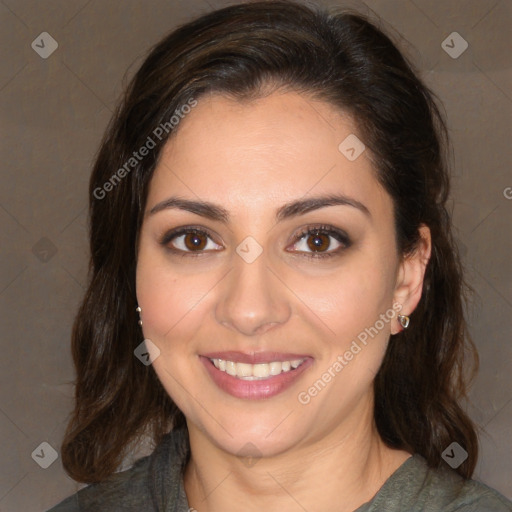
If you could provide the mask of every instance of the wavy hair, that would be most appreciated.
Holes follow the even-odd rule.
[[[135,283],[138,241],[149,183],[164,144],[176,131],[168,121],[189,102],[213,91],[243,101],[256,99],[280,87],[309,95],[353,116],[381,184],[393,200],[398,249],[404,257],[416,249],[421,224],[430,227],[433,251],[426,270],[421,299],[407,330],[391,336],[382,365],[374,381],[374,416],[379,434],[387,445],[422,455],[432,467],[440,465],[443,449],[456,440],[470,455],[455,471],[469,479],[477,462],[478,446],[475,426],[460,405],[478,363],[478,356],[467,329],[464,306],[468,295],[447,206],[449,194],[449,138],[436,95],[420,80],[418,72],[376,22],[352,10],[323,8],[292,0],[250,1],[207,13],[176,28],[152,49],[128,86],[104,135],[91,176],[89,214],[90,258],[87,290],[77,313],[72,329],[72,352],[76,373],[74,410],[70,418],[61,449],[64,468],[74,480],[90,483],[102,481],[118,469],[131,444],[147,435],[157,444],[169,430],[186,424],[184,416],[164,390],[151,366],[142,365],[133,352],[143,339],[137,321]],[[146,144],[149,136],[155,145],[146,156],[133,160],[135,151]],[[166,127],[157,138],[155,128]]]

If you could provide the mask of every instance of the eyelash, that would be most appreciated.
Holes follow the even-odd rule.
[[[321,234],[330,236],[337,240],[342,246],[330,252],[314,252],[308,253],[298,252],[297,254],[301,256],[313,259],[320,258],[326,258],[338,255],[341,252],[349,247],[352,243],[350,239],[346,233],[342,231],[327,225],[322,225],[318,226],[308,226],[294,236],[294,244],[303,238],[308,235],[313,236]],[[187,234],[206,235],[211,239],[212,237],[208,231],[202,228],[191,226],[174,229],[163,235],[160,244],[164,246],[171,252],[182,257],[197,257],[202,255],[205,251],[185,251],[178,249],[167,247],[170,242],[181,235]]]

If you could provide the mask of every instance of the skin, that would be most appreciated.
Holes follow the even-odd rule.
[[[165,147],[149,187],[146,212],[140,235],[137,269],[137,298],[142,311],[144,336],[157,345],[162,353],[152,364],[162,384],[186,416],[190,435],[191,459],[185,470],[185,488],[190,506],[200,511],[236,511],[243,502],[245,510],[330,511],[351,511],[372,498],[386,480],[411,454],[385,447],[373,423],[373,381],[384,355],[390,335],[401,330],[395,317],[305,406],[297,398],[299,392],[308,390],[365,329],[373,325],[395,302],[402,305],[402,314],[410,314],[419,302],[426,263],[430,255],[430,235],[427,227],[421,229],[422,240],[414,254],[404,259],[396,249],[392,200],[378,182],[367,151],[351,162],[337,149],[341,141],[358,131],[352,119],[330,105],[294,92],[279,91],[247,104],[216,94],[201,97]],[[314,362],[289,389],[271,398],[255,400],[235,398],[216,387],[197,355],[223,350],[291,352],[310,355]],[[286,202],[336,192],[365,204],[369,215],[350,205],[329,206],[278,222],[274,220],[275,211]],[[187,211],[168,208],[150,216],[149,211],[159,202],[174,196],[212,202],[229,211],[228,225]],[[297,242],[292,236],[303,228],[323,224],[346,231],[352,243],[348,248],[326,235],[324,252],[343,250],[331,258],[312,258],[311,234]],[[181,235],[163,247],[158,240],[173,227],[199,226],[211,233],[201,256],[179,256],[169,251],[171,247],[194,251]],[[262,254],[249,264],[237,254],[236,247],[249,235],[263,248]]]

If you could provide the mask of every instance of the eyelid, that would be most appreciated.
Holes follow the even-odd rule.
[[[159,238],[159,242],[165,245],[167,243],[176,237],[187,233],[191,233],[195,232],[206,235],[212,239],[214,239],[214,237],[209,229],[202,226],[188,225],[177,227],[178,228],[173,228],[167,231]]]

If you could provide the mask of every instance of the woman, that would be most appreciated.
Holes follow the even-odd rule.
[[[463,313],[464,283],[446,208],[450,182],[445,161],[446,128],[433,96],[386,35],[359,14],[329,11],[289,1],[244,3],[218,10],[178,28],[153,49],[130,85],[102,143],[90,183],[91,274],[89,287],[73,327],[73,353],[77,371],[76,404],[62,447],[63,466],[74,480],[92,484],[52,509],[56,511],[122,510],[197,511],[265,510],[310,511],[510,511],[512,504],[497,492],[470,479],[478,459],[475,427],[459,404],[466,391],[467,365],[462,366],[464,349],[472,350]],[[156,450],[126,471],[115,472],[132,445],[146,435],[155,441]]]

